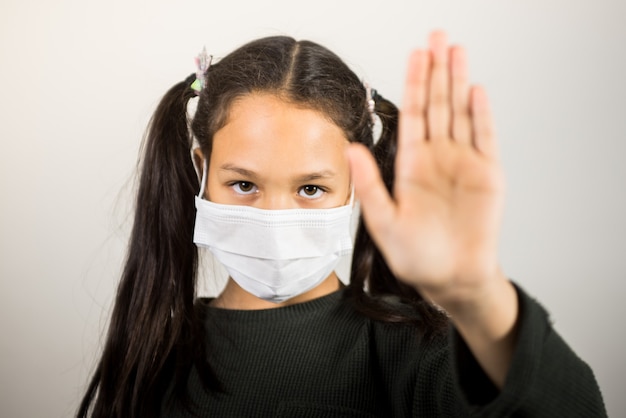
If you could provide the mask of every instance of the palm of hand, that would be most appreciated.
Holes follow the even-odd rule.
[[[437,300],[463,297],[463,292],[478,288],[498,273],[497,240],[503,202],[503,180],[496,154],[491,117],[483,89],[468,87],[464,51],[458,47],[447,50],[443,33],[435,33],[431,38],[431,51],[416,51],[411,58],[399,128],[398,150],[393,196],[388,195],[373,164],[358,147],[350,151],[356,190],[360,198],[364,218],[370,233],[396,276]]]
[[[394,198],[396,206],[393,222],[389,222],[382,234],[386,236],[380,241],[385,243],[382,250],[392,270],[400,278],[425,290],[439,286],[473,284],[494,273],[497,268],[497,240],[502,198],[502,178],[498,165],[478,154],[471,147],[448,140],[425,142],[416,146],[414,172],[396,182],[394,189]]]

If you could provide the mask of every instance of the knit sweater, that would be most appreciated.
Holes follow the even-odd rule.
[[[605,417],[606,413],[600,391],[590,368],[580,360],[553,329],[546,313],[538,303],[518,289],[520,308],[517,343],[504,387],[499,392],[486,376],[457,332],[451,326],[448,335],[425,339],[415,326],[381,323],[360,315],[344,299],[344,290],[308,302],[274,309],[245,311],[220,309],[206,306],[207,358],[223,386],[224,392],[207,393],[202,386],[196,370],[192,370],[187,386],[198,416],[205,417],[496,417]],[[171,403],[162,416],[177,418],[195,416]]]

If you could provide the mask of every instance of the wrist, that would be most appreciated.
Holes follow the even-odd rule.
[[[466,298],[458,298],[453,301],[449,301],[442,306],[449,314],[454,325],[464,337],[477,338],[485,342],[501,340],[512,334],[516,324],[519,310],[517,292],[514,285],[501,273],[500,276],[487,282],[480,289],[475,289]]]
[[[443,308],[451,315],[457,316],[474,315],[480,311],[486,309],[485,304],[497,300],[499,295],[511,284],[497,264],[492,270],[483,270],[481,273],[447,281],[445,285],[427,286],[419,286],[419,291],[424,296]]]

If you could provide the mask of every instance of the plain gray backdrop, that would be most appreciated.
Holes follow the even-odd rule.
[[[468,50],[472,79],[485,85],[492,100],[508,187],[500,256],[505,272],[549,308],[557,330],[594,369],[612,417],[626,416],[625,332],[623,327],[626,260],[625,132],[626,62],[626,3],[620,0],[582,0],[336,1],[150,1],[6,0],[0,1],[0,417],[64,417],[73,415],[99,353],[123,259],[131,220],[135,165],[143,130],[160,97],[168,88],[194,71],[193,59],[203,45],[218,58],[250,39],[279,33],[314,40],[334,49],[361,76],[387,97],[399,103],[407,56],[412,47],[425,44],[427,34],[436,27],[447,30],[452,41],[464,44]],[[215,292],[220,286],[208,282],[205,292]]]

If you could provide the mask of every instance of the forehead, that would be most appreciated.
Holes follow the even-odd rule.
[[[344,151],[348,141],[343,131],[321,112],[292,103],[270,94],[250,94],[235,101],[231,106],[225,125],[214,134],[211,159],[211,165],[217,162],[221,164],[238,164],[245,163],[254,165],[257,169],[267,165],[292,166],[297,162],[304,168],[318,169],[313,165],[341,165],[345,162]]]

